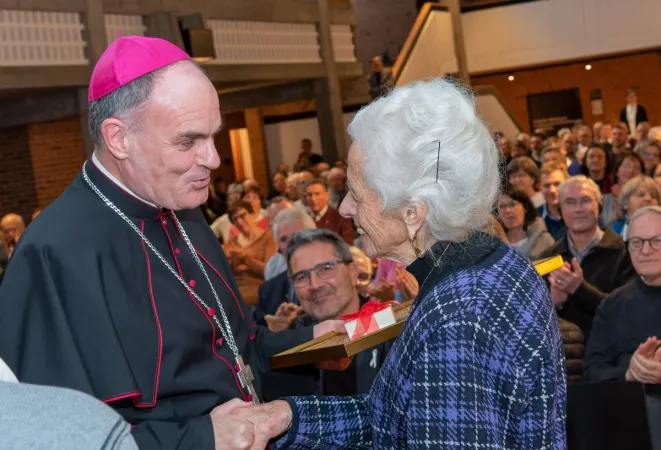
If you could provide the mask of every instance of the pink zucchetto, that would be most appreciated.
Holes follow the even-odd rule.
[[[180,48],[168,41],[162,39],[137,36],[130,36],[117,38],[104,52],[93,69],[89,86],[88,97],[89,102],[96,100],[114,91],[120,87],[146,74],[179,61],[190,59],[189,55]]]

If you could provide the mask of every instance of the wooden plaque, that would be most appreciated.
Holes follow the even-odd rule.
[[[349,340],[347,335],[333,332],[317,338],[273,356],[270,360],[271,369],[278,369],[351,357],[363,351],[370,349],[399,335],[407,319],[413,300],[402,304],[393,306],[396,318],[396,323],[378,331],[371,333],[353,341]],[[541,277],[564,266],[564,262],[561,256],[557,256],[537,261],[533,263]]]

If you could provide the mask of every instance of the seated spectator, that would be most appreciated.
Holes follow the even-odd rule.
[[[8,257],[10,257],[18,241],[25,229],[25,223],[23,219],[19,214],[9,213],[0,220],[0,229],[5,237],[7,248]]]
[[[276,197],[282,196],[286,196],[287,191],[286,174],[280,172],[276,172],[272,178],[272,188],[269,194],[269,200],[270,200]]]
[[[560,148],[554,147],[546,147],[542,153],[542,165],[550,162],[563,165],[568,166],[566,156],[562,152]]]
[[[225,245],[224,249],[243,299],[249,305],[257,305],[259,285],[264,281],[264,271],[266,262],[273,256],[277,248],[271,232],[267,229],[266,231],[257,226],[251,203],[243,201],[237,201],[229,209],[228,213],[233,225],[237,227],[239,234]]]
[[[654,171],[661,161],[661,141],[655,140],[648,142],[647,146],[642,152],[642,157],[644,161],[644,167],[645,173],[649,176],[653,176]]]
[[[656,206],[642,208],[632,215],[630,222],[628,248],[637,276],[625,285],[611,293],[598,309],[595,318],[591,336],[588,342],[584,366],[585,380],[590,381],[630,381],[648,384],[661,384],[661,336],[661,245],[661,208]]]
[[[600,215],[600,225],[604,228],[609,227],[616,221],[622,218],[618,198],[624,185],[631,179],[641,174],[643,166],[643,162],[641,157],[635,153],[631,152],[624,152],[615,167],[614,176],[615,183],[611,188],[611,192],[603,196],[603,206]]]
[[[607,149],[610,159],[610,167],[614,167],[617,161],[624,152],[632,150],[631,149],[628,142],[628,127],[624,124],[620,123],[615,125],[612,129],[611,146],[610,150]]]
[[[330,168],[329,164],[326,163],[321,155],[315,154],[311,154],[308,158],[308,166],[309,170],[315,178],[319,178],[324,171],[328,171]]]
[[[652,178],[643,175],[639,175],[626,183],[622,189],[618,201],[621,219],[615,222],[610,228],[619,235],[626,241],[627,239],[628,223],[629,217],[642,207],[647,206],[659,205],[661,202],[661,189]]]
[[[273,222],[278,213],[286,209],[293,208],[293,203],[285,197],[278,196],[272,199],[267,209],[267,215],[271,230],[276,240],[277,245],[277,237],[274,231]],[[286,271],[286,264],[284,258],[280,252],[276,252],[268,261],[265,267],[264,274],[264,280],[266,281],[281,273]]]
[[[245,189],[242,200],[251,204],[252,209],[254,212],[253,217],[256,224],[261,230],[267,230],[269,226],[268,216],[266,210],[262,208],[263,203],[260,189],[256,186],[250,186]],[[238,229],[235,225],[231,225],[229,232],[229,240],[234,239],[239,233]]]
[[[627,254],[623,240],[611,230],[602,231],[598,225],[599,206],[602,198],[600,190],[594,181],[583,175],[568,178],[559,188],[560,210],[568,232],[549,249],[540,255],[540,259],[561,254],[565,262],[565,267],[550,273],[549,278],[551,297],[560,317],[579,326],[586,339],[588,339],[594,315],[598,306],[608,294],[628,281],[632,274],[631,263]]]
[[[582,125],[576,128],[576,133],[578,144],[576,154],[576,159],[579,164],[583,164],[584,159],[587,151],[589,147],[592,143],[592,130],[588,126]]]
[[[281,304],[286,303],[298,304],[293,288],[290,284],[285,256],[288,242],[295,233],[316,228],[314,221],[305,210],[298,208],[284,209],[274,217],[271,229],[279,250],[269,261],[265,270],[270,276],[258,289],[258,304],[254,312],[255,321],[260,325],[267,326],[272,331],[280,331],[289,327],[289,322],[283,327],[282,320],[276,320],[275,317]],[[284,263],[284,270],[280,270],[280,263]],[[271,274],[277,271],[275,275]]]
[[[547,230],[554,240],[560,239],[566,233],[566,227],[559,212],[559,187],[568,177],[566,166],[561,163],[544,163],[540,171],[541,177],[541,191],[546,202],[536,210],[544,222]]]
[[[287,248],[288,270],[303,312],[294,324],[311,324],[357,312],[362,304],[357,285],[359,270],[354,262],[349,245],[338,235],[328,230],[318,229],[299,232],[292,237]],[[368,393],[391,344],[387,341],[374,348],[358,354],[344,371],[330,371],[318,370],[311,366],[300,368],[291,374],[271,373],[263,379],[263,390],[265,399],[270,400],[284,396],[297,395],[337,395],[342,396]]]
[[[303,171],[298,174],[297,180],[297,193],[298,199],[295,203],[295,207],[307,208],[306,188],[309,182],[314,181],[314,176],[311,172],[307,171]]]
[[[517,141],[511,151],[511,155],[510,160],[508,163],[512,160],[519,157],[529,157],[529,148],[524,142],[518,141]]]
[[[538,255],[554,244],[554,239],[547,231],[544,222],[538,215],[536,209],[526,194],[511,187],[499,196],[497,207],[499,218],[506,232],[509,243],[530,259],[537,259]]]
[[[345,171],[336,167],[331,169],[330,170],[328,176],[328,185],[330,196],[329,205],[334,208],[338,209],[347,192],[346,185],[346,175]]]
[[[529,157],[517,157],[510,162],[507,166],[507,172],[508,182],[514,186],[518,190],[526,194],[537,208],[544,204],[544,198],[541,192],[537,192],[536,188],[539,181],[539,168],[533,159]]]
[[[610,168],[611,166],[611,160],[607,151],[602,145],[593,144],[587,151],[584,162],[581,168],[581,173],[594,181],[599,188],[602,194],[606,194],[610,193],[612,184]]]
[[[223,242],[228,242],[230,239],[230,229],[232,225],[230,219],[229,215],[227,212],[218,218],[211,224],[211,228],[217,238]],[[242,183],[236,182],[229,185],[227,189],[227,198],[228,208],[237,201],[242,199],[244,193],[244,189]]]
[[[315,221],[317,228],[321,228],[330,230],[340,235],[349,245],[353,245],[355,235],[351,219],[346,218],[341,216],[338,211],[329,205],[330,195],[326,186],[321,180],[316,179],[309,182],[306,187],[306,200],[309,211]]]

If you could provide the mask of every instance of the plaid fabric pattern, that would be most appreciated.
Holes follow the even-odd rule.
[[[555,313],[546,287],[528,260],[509,247],[501,245],[496,258],[488,258],[478,265],[446,273],[438,279],[435,286],[416,304],[404,329],[391,350],[369,394],[352,397],[307,397],[286,399],[292,407],[294,419],[290,430],[272,448],[315,449],[565,449],[566,379],[564,353]]]

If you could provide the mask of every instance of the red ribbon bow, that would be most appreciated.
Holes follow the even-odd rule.
[[[363,305],[358,312],[351,314],[344,315],[339,317],[340,320],[350,321],[355,320],[359,320],[360,322],[366,330],[369,328],[370,322],[373,314],[389,307],[394,303],[399,303],[392,301],[393,302],[382,303],[374,300],[370,300]]]

